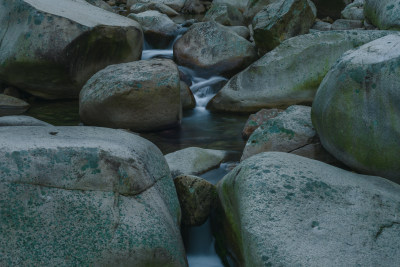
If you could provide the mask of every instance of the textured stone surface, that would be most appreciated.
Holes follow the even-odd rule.
[[[125,266],[186,266],[185,253],[179,230],[180,218],[180,208],[173,182],[168,167],[162,154],[153,144],[142,138],[124,131],[91,127],[24,127],[0,127],[0,231],[0,266],[108,266],[112,265]]]
[[[332,67],[319,88],[313,104],[312,116],[314,125],[321,139],[323,146],[338,159],[347,165],[359,171],[389,178],[400,183],[400,92],[399,88],[400,80],[400,35],[390,35],[364,45],[343,55],[337,63]]]
[[[182,8],[184,5],[186,0],[127,0],[127,6],[129,7],[137,3],[159,3],[164,4],[170,7],[176,11],[179,12]]]
[[[312,27],[311,29],[313,30],[324,31],[328,31],[332,30],[332,24],[331,24],[327,22],[320,21],[316,21]]]
[[[352,3],[346,6],[344,10],[341,13],[341,14],[344,19],[359,20],[363,20],[365,19],[364,12],[364,5],[365,1],[363,0],[357,0]]]
[[[234,76],[211,101],[208,107],[213,110],[235,112],[256,112],[263,108],[284,108],[294,104],[311,104],[321,81],[334,63],[344,52],[394,32],[382,31],[330,31],[328,32],[317,32],[292,38],[286,41],[241,72]]]
[[[243,162],[228,174],[217,186],[225,216],[223,221],[225,224],[226,242],[235,252],[239,266],[398,266],[400,262],[400,222],[398,214],[400,203],[400,186],[380,177],[359,175],[316,161],[285,153],[271,152],[257,155]]]
[[[219,166],[226,156],[226,152],[219,150],[204,149],[195,147],[190,147],[166,155],[165,157],[171,170],[172,178],[180,175],[197,175]]]
[[[244,19],[242,13],[235,7],[229,4],[213,4],[211,8],[208,10],[203,19],[203,21],[214,21],[227,26],[239,26],[244,25]]]
[[[363,28],[363,22],[360,20],[355,20],[341,19],[337,19],[331,26],[331,30],[348,30],[359,29]]]
[[[366,18],[376,26],[380,29],[385,30],[389,29],[394,30],[400,30],[400,4],[399,0],[365,0],[364,13]]]
[[[316,133],[312,125],[311,118],[311,107],[303,106],[291,106],[283,112],[279,113],[276,117],[269,119],[253,132],[245,146],[241,160],[244,160],[258,153],[272,151],[291,152],[307,145],[311,143],[315,137]]]
[[[131,13],[128,17],[138,22],[142,26],[145,36],[147,42],[155,48],[165,48],[176,36],[179,29],[178,25],[175,23],[166,15],[154,10],[150,10],[137,14]]]
[[[313,11],[312,3],[307,0],[280,0],[265,7],[259,12],[257,13],[252,22],[252,24],[254,31],[254,39],[257,46],[263,53],[267,52],[273,49],[285,40],[295,36],[308,33],[309,29],[313,24],[316,16]]]
[[[276,109],[263,109],[254,114],[250,115],[249,119],[247,121],[242,132],[242,135],[243,139],[247,140],[250,136],[261,124],[265,123],[270,119],[275,117],[279,114],[280,110]]]
[[[217,198],[216,186],[203,179],[199,177],[187,175],[182,175],[174,178],[174,183],[177,191],[178,197],[182,211],[182,224],[188,226],[199,226],[203,224],[208,218],[211,211],[215,206]]]
[[[89,125],[102,126],[114,128],[127,128],[136,131],[148,131],[168,128],[176,126],[180,123],[181,116],[180,83],[178,68],[171,60],[163,59],[152,59],[110,66],[94,75],[83,88],[80,95],[80,115],[83,122]]]
[[[0,0],[0,37],[0,80],[37,96],[50,99],[61,98],[77,98],[80,90],[87,80],[95,73],[110,64],[133,61],[140,59],[141,55],[143,39],[140,25],[134,21],[91,5],[83,0],[18,0],[12,1]]]
[[[20,99],[10,96],[2,94],[0,94],[0,116],[17,115],[24,113],[29,107],[30,105],[26,102]]]
[[[52,125],[45,122],[29,116],[19,115],[15,115],[17,116],[6,116],[0,117],[0,126],[52,126]]]
[[[236,34],[227,29],[223,26],[215,22],[204,22],[195,24],[176,42],[173,49],[175,58],[178,64],[186,66],[202,72],[212,73],[213,75],[220,74],[234,74],[251,64],[257,57],[256,50],[253,44]]]

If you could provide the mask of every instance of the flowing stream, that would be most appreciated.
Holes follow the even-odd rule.
[[[229,152],[228,160],[232,162],[238,162],[245,143],[240,135],[248,116],[225,114],[217,114],[209,112],[206,108],[207,103],[222,87],[227,82],[227,78],[209,73],[200,75],[193,70],[179,65],[179,69],[191,83],[190,88],[194,95],[197,102],[196,108],[183,112],[181,127],[152,133],[145,133],[139,134],[157,145],[164,154],[170,153],[184,148],[193,146],[205,148],[225,150]],[[218,267],[223,266],[214,249],[214,239],[211,233],[211,226],[209,220],[200,227],[194,227],[182,231],[190,267]],[[54,125],[76,125],[80,124],[79,111],[79,104],[77,100],[48,101],[36,99],[27,114]],[[187,29],[183,27],[174,40],[166,49],[153,49],[145,42],[142,56],[143,60],[159,57],[173,59],[173,44]],[[215,185],[228,171],[230,165],[224,162],[219,168],[208,172],[201,176]]]
[[[205,107],[211,99],[227,81],[226,77],[219,76],[215,76],[211,74],[207,76],[199,76],[195,71],[183,66],[178,66],[179,69],[190,82],[189,86],[196,100],[196,108],[191,112],[185,112],[182,123],[183,127],[191,122],[198,124],[202,122],[210,123],[211,114]],[[212,236],[210,218],[203,225],[196,227],[191,227],[187,229],[182,229],[182,233],[186,248],[189,267],[224,267],[215,250],[214,243],[214,237]],[[145,49],[142,54],[142,60],[150,59],[156,57],[173,59],[173,45],[187,29],[183,29],[171,44],[165,50],[153,49],[145,42]],[[216,184],[227,172],[227,164],[222,164],[219,168],[208,172],[202,175],[203,178],[214,184]],[[207,136],[203,136],[200,138],[207,138]]]

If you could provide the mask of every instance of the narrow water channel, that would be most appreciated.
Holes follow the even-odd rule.
[[[163,131],[150,133],[141,133],[140,135],[157,145],[164,154],[170,153],[188,147],[197,147],[230,151],[229,161],[239,161],[243,148],[245,144],[241,137],[241,132],[248,116],[225,114],[217,114],[209,112],[206,108],[208,102],[228,80],[224,77],[211,74],[202,77],[189,68],[179,66],[180,71],[191,81],[190,88],[194,95],[197,103],[196,108],[183,112],[182,122],[180,127]],[[215,251],[214,244],[214,239],[211,233],[210,220],[201,226],[185,229],[183,233],[190,267],[218,267],[223,266]],[[55,101],[35,100],[27,114],[54,125],[66,125],[71,126],[80,124],[79,113],[79,104],[77,100],[71,101]],[[142,61],[156,57],[173,59],[173,42],[165,49],[153,49],[145,42]],[[200,175],[215,185],[230,169],[230,163],[223,163],[219,168]],[[187,30],[182,27],[174,42]]]

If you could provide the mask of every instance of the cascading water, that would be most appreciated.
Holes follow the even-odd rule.
[[[222,267],[223,265],[216,252],[214,246],[214,239],[211,232],[211,226],[209,218],[204,224],[198,227],[192,227],[183,231],[186,246],[188,261],[190,267]],[[190,115],[183,118],[182,125],[187,121],[206,121],[210,120],[210,113],[205,108],[207,104],[227,80],[225,77],[212,75],[206,76],[200,76],[193,70],[179,65],[179,70],[190,80],[191,84],[189,84],[190,88],[194,95],[197,103],[196,107]],[[142,55],[142,60],[150,59],[156,57],[173,59],[173,45],[182,35],[188,29],[183,26],[174,41],[165,49],[152,49],[150,45],[145,41],[144,48]],[[225,163],[218,169],[205,174],[204,178],[214,184],[219,180],[227,173]]]

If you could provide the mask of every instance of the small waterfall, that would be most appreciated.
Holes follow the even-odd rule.
[[[179,30],[175,33],[177,34],[174,40],[170,43],[166,49],[154,49],[150,46],[146,40],[144,40],[144,44],[142,54],[142,60],[145,60],[153,58],[164,58],[173,59],[173,46],[178,39],[182,37],[182,35],[186,32],[188,28],[180,26]]]
[[[187,254],[188,262],[190,267],[222,267],[223,265],[219,257],[217,256],[214,245],[215,241],[212,233],[210,219],[209,219],[202,225],[197,227],[193,227],[186,229],[185,236],[187,237],[185,241],[187,249]],[[222,163],[219,168],[212,170],[201,175],[200,176],[205,179],[211,183],[216,184],[224,176],[228,173],[231,163]]]
[[[182,120],[182,124],[187,124],[193,131],[197,131],[197,127],[209,127],[213,124],[211,114],[206,109],[206,105],[211,99],[222,87],[227,81],[227,78],[209,73],[203,73],[200,76],[196,71],[186,67],[178,66],[179,69],[187,79],[188,84],[195,97],[197,105],[191,114]],[[188,262],[190,267],[222,267],[223,265],[214,248],[214,237],[212,236],[210,218],[204,224],[198,227],[191,227],[183,230],[183,234],[185,241],[187,252]],[[166,49],[153,49],[145,40],[144,49],[142,53],[142,60],[154,58],[164,58],[173,59],[173,44],[186,32],[187,28],[182,27],[175,38]],[[202,175],[203,178],[214,184],[216,184],[228,171],[227,164],[221,164],[220,168],[208,172]],[[207,136],[200,136],[203,142]],[[196,123],[195,127],[191,124]],[[192,138],[196,139],[195,134]]]
[[[190,78],[191,82],[190,88],[194,95],[196,100],[197,105],[196,109],[200,111],[204,111],[207,104],[215,95],[222,87],[227,81],[227,78],[220,76],[212,76],[206,77],[198,76],[195,71],[186,67],[179,66],[180,71]]]

